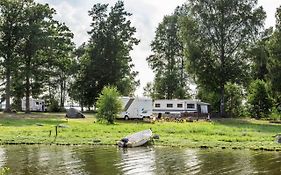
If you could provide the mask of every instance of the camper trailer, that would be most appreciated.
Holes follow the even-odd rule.
[[[192,100],[184,99],[180,100],[176,99],[172,99],[170,100],[155,100],[153,106],[153,113],[160,114],[162,113],[171,114],[175,113],[173,114],[187,113],[185,112],[192,113],[197,113],[206,114],[209,112],[208,109],[209,104],[207,103],[202,102],[199,100]]]
[[[45,105],[45,104],[44,100],[41,99],[37,99],[29,98],[30,110],[30,111],[34,111],[43,112],[46,110]],[[26,111],[26,100],[25,96],[22,100],[22,110],[25,111]]]
[[[131,97],[121,97],[122,104],[123,110],[120,117],[126,119],[126,120],[134,118],[140,118],[138,119],[149,118],[152,114],[152,108],[153,102],[152,104],[152,99],[147,98]]]

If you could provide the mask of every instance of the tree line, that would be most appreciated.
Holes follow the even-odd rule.
[[[212,1],[196,0],[189,0],[184,4],[178,7],[171,15],[166,15],[156,29],[155,36],[151,44],[152,54],[146,59],[155,74],[155,79],[144,88],[145,95],[157,99],[188,98],[195,97],[207,102],[211,103],[213,111],[219,112],[221,116],[238,116],[243,115],[247,112],[257,118],[263,117],[280,110],[281,96],[281,7],[276,10],[276,28],[263,29],[266,14],[262,7],[257,7],[257,0],[246,1],[242,0],[216,0]],[[90,25],[89,40],[76,48],[75,44],[72,42],[73,34],[65,24],[54,19],[56,11],[47,4],[36,3],[32,0],[1,0],[0,5],[0,64],[2,101],[6,100],[6,111],[9,112],[13,109],[21,109],[21,99],[25,96],[27,113],[29,110],[29,97],[44,98],[53,110],[58,110],[64,106],[66,98],[70,98],[79,103],[82,108],[90,108],[95,104],[104,86],[115,86],[121,95],[129,96],[133,94],[140,82],[136,79],[138,72],[133,70],[134,66],[130,52],[141,41],[135,37],[136,29],[128,18],[133,15],[125,10],[123,1],[118,1],[111,7],[107,4],[96,3],[88,12],[92,20]],[[191,94],[189,84],[197,84],[196,94]],[[14,99],[12,105],[10,99]]]
[[[148,83],[144,90],[146,95],[156,98],[185,98],[190,96],[190,91],[186,86],[187,82],[197,84],[197,90],[196,97],[207,102],[211,103],[213,110],[218,112],[222,116],[234,116],[248,115],[259,118],[266,117],[273,112],[280,112],[281,108],[281,53],[281,7],[277,9],[276,16],[276,24],[275,28],[264,29],[264,22],[266,18],[266,14],[262,7],[257,7],[257,0],[246,1],[242,0],[217,0],[213,1],[195,0],[188,0],[187,3],[176,8],[173,14],[165,16],[156,31],[154,39],[151,44],[153,54],[147,58],[148,63],[154,71],[156,76],[153,83]]]
[[[72,42],[73,34],[65,24],[54,19],[56,11],[47,4],[38,3],[33,0],[4,0],[0,2],[0,47],[1,69],[1,89],[2,95],[1,102],[6,101],[5,111],[10,112],[14,109],[21,110],[21,99],[25,97],[26,103],[26,113],[30,112],[29,100],[31,96],[34,98],[44,98],[49,104],[48,108],[51,110],[59,110],[64,107],[65,101],[68,96],[79,103],[82,107],[90,107],[94,105],[100,92],[104,86],[109,85],[116,86],[122,95],[132,95],[139,81],[135,80],[137,72],[133,71],[132,59],[129,53],[140,41],[134,37],[136,30],[128,19],[132,14],[125,11],[123,2],[119,1],[109,10],[108,4],[95,4],[88,13],[92,19],[91,28],[88,32],[90,39],[76,49],[74,43]],[[11,105],[10,99],[14,99]]]

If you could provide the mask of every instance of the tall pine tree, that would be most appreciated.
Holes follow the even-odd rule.
[[[181,15],[178,7],[175,13],[169,16],[165,16],[163,20],[159,25],[156,31],[155,37],[151,44],[153,54],[148,57],[147,60],[150,66],[153,70],[155,74],[155,78],[151,88],[154,89],[152,96],[155,98],[169,99],[176,98],[185,98],[189,97],[188,90],[188,77],[184,69],[185,62],[184,61],[183,48],[183,44],[179,36],[180,32],[179,20]]]

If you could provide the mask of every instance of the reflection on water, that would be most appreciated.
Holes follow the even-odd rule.
[[[81,174],[101,174],[105,175],[110,174],[124,174],[128,175],[137,174],[223,174],[266,174],[277,175],[281,174],[281,153],[277,152],[261,152],[245,151],[223,150],[201,150],[191,149],[169,148],[158,148],[148,147],[142,148],[122,149],[115,147],[94,147],[86,146],[74,147],[52,146],[0,146],[0,167],[10,167],[10,174],[23,175],[36,174],[73,174],[77,175]]]
[[[155,169],[155,153],[154,149],[150,148],[143,148],[141,149],[137,148],[133,148],[131,149],[120,149],[120,155],[121,159],[120,163],[115,164],[115,166],[123,172],[123,174],[141,174],[139,175],[146,174],[154,174],[153,172]]]
[[[200,172],[201,162],[199,158],[198,157],[198,152],[195,150],[189,150],[189,149],[184,152],[185,161],[184,159],[185,163],[185,169],[187,170],[188,174],[198,174]]]
[[[4,166],[5,162],[5,158],[6,158],[5,154],[5,150],[4,149],[0,147],[0,168],[2,168]]]

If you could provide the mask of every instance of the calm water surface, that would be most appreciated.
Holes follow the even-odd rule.
[[[106,175],[125,174],[132,175],[157,174],[161,175],[166,174],[208,174],[212,175],[223,174],[235,174],[239,175],[256,174],[281,175],[281,152],[262,152],[246,151],[224,150],[204,150],[190,149],[151,147],[126,149],[122,149],[115,147],[95,147],[85,146],[75,147],[53,146],[0,146],[0,167],[10,167],[9,173],[15,175],[21,174],[26,175],[32,174],[36,175],[51,174],[49,175],[66,174],[85,175],[96,174]]]

